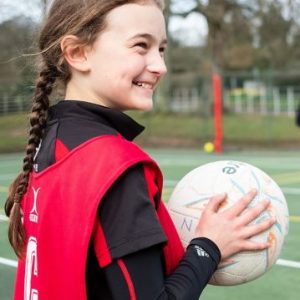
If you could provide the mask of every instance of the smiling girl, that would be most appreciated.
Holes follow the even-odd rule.
[[[269,245],[251,242],[248,238],[269,228],[275,220],[268,220],[258,225],[249,225],[268,205],[268,201],[252,209],[246,208],[255,196],[255,191],[251,191],[229,210],[221,213],[217,210],[226,197],[222,194],[211,199],[197,229],[197,236],[184,251],[181,245],[177,233],[161,199],[162,189],[162,176],[156,162],[131,141],[142,132],[143,127],[123,113],[127,110],[147,111],[153,107],[153,92],[166,71],[164,54],[167,44],[162,0],[55,0],[41,32],[39,42],[41,62],[30,119],[31,127],[22,171],[12,184],[5,208],[10,219],[9,240],[19,258],[14,299],[34,300],[133,299],[151,300],[158,299],[198,299],[221,259],[225,259],[239,251],[264,249]],[[49,107],[49,97],[58,83],[64,87],[64,99]]]

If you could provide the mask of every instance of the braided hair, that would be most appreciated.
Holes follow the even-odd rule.
[[[5,213],[10,218],[8,233],[9,241],[18,257],[23,257],[26,237],[22,221],[22,215],[21,202],[24,195],[27,191],[31,173],[33,169],[35,155],[44,135],[47,122],[47,116],[50,103],[49,99],[52,92],[57,83],[62,83],[65,87],[71,77],[71,72],[69,66],[64,58],[63,48],[61,50],[61,42],[64,37],[68,35],[72,35],[77,36],[81,45],[92,45],[101,31],[105,29],[106,24],[105,22],[107,14],[116,7],[130,3],[141,3],[139,4],[153,3],[163,10],[164,6],[164,0],[58,0],[54,0],[39,37],[39,52],[42,60],[33,98],[32,109],[30,120],[30,130],[21,172],[12,183],[9,189],[9,194],[5,204]]]
[[[25,152],[26,154],[23,160],[23,165],[21,173],[17,177],[11,185],[8,198],[5,204],[5,212],[10,217],[10,221],[8,235],[11,245],[13,245],[15,250],[21,249],[25,242],[25,234],[22,222],[22,214],[20,205],[23,195],[26,193],[29,179],[29,175],[33,168],[34,156],[41,140],[43,136],[47,120],[47,113],[49,106],[49,95],[51,94],[56,78],[55,72],[53,72],[53,68],[46,65],[40,73],[36,86],[35,94],[33,98],[32,113],[31,112],[30,122],[31,128],[29,132],[29,137]],[[16,251],[17,256],[21,256],[21,251]]]

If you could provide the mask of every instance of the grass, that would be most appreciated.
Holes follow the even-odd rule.
[[[225,115],[223,119],[224,142],[225,146],[241,146],[248,147],[254,145],[269,148],[275,146],[281,147],[300,146],[300,128],[295,126],[294,118],[287,116],[268,116],[246,115]],[[188,115],[136,114],[132,115],[141,123],[145,125],[147,129],[140,139],[144,143],[152,144],[172,145],[176,144],[180,145],[180,142],[185,145],[198,145],[214,138],[214,121],[212,117],[204,117],[193,115]]]
[[[286,148],[300,148],[300,128],[295,126],[294,118],[287,116],[268,116],[246,115],[225,115],[223,118],[224,142],[224,147],[256,147],[271,148],[275,147]],[[214,137],[214,121],[212,117],[206,117],[194,115],[162,114],[156,113],[130,113],[131,116],[146,127],[145,132],[138,138],[138,142],[145,145],[176,146],[189,146],[198,147],[207,141],[213,141]],[[0,153],[24,151],[28,129],[28,115],[23,113],[0,116]]]
[[[19,113],[0,117],[0,152],[4,153],[13,152],[17,152],[22,151],[25,147],[27,133],[29,125],[28,124],[28,115],[23,113]]]

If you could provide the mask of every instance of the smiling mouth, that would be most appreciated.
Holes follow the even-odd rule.
[[[154,88],[154,84],[147,83],[143,82],[134,81],[133,84],[141,88],[147,89],[149,90],[153,90]]]

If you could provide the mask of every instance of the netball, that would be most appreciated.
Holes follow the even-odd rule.
[[[287,204],[283,193],[275,181],[268,175],[258,168],[245,162],[233,161],[216,161],[199,167],[193,170],[183,177],[175,188],[170,198],[168,205],[168,209],[177,229],[182,242],[185,248],[194,237],[194,233],[202,212],[212,196],[225,192],[227,196],[223,206],[219,209],[225,210],[231,206],[250,190],[255,188],[258,192],[256,197],[250,202],[249,208],[254,206],[264,199],[268,199],[271,201],[268,209],[256,218],[252,224],[258,224],[273,216],[276,216],[276,223],[268,230],[258,235],[251,238],[255,242],[264,242],[268,241],[271,245],[268,249],[260,251],[241,252],[220,263],[218,268],[209,282],[215,285],[235,285],[245,283],[253,280],[259,277],[272,267],[280,255],[285,238],[288,234],[289,222],[289,214]]]

